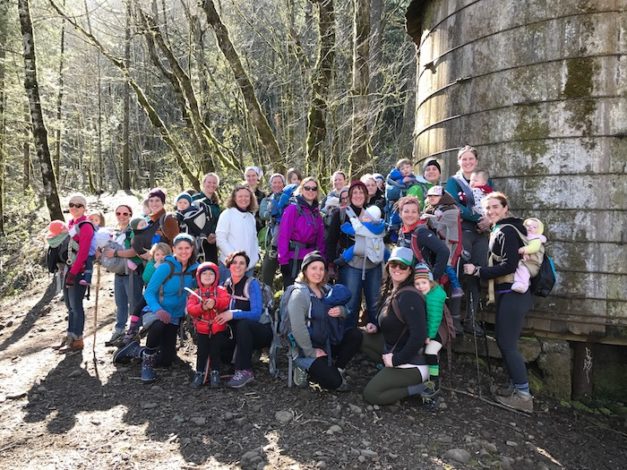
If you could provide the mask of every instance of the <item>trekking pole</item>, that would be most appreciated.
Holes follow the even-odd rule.
[[[479,397],[482,398],[481,383],[480,375],[479,358],[478,352],[477,333],[476,329],[474,324],[476,320],[476,314],[474,306],[472,289],[469,289],[468,294],[471,312],[471,320],[473,323],[472,327],[474,340],[475,358],[476,362],[477,382],[479,394]]]
[[[92,351],[94,364],[96,364],[96,349],[97,325],[98,325],[97,321],[97,317],[99,304],[99,295],[101,275],[100,267],[100,263],[97,263],[96,272],[96,291],[95,295],[94,316],[94,323],[93,338]]]
[[[485,320],[482,320],[481,325],[483,329],[484,333],[484,343],[486,359],[487,362],[488,376],[490,393],[493,393],[493,381],[491,367],[491,362],[489,350],[489,345],[486,327],[485,324]],[[481,311],[481,301],[479,304]]]

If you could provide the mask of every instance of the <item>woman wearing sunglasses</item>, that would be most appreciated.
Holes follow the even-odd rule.
[[[293,284],[296,277],[300,270],[304,257],[309,253],[317,250],[326,260],[326,253],[324,223],[319,209],[318,198],[319,184],[313,177],[307,177],[300,183],[293,202],[286,208],[281,219],[278,238],[278,259],[283,277],[283,283],[284,289]]]
[[[68,324],[67,335],[58,349],[64,353],[82,350],[84,346],[83,337],[85,318],[83,299],[86,292],[87,286],[80,283],[90,251],[94,234],[94,227],[87,219],[85,214],[87,202],[85,197],[81,194],[76,194],[70,197],[69,208],[71,218],[68,224],[69,234],[71,238],[68,253],[68,265],[64,286],[64,301],[68,311]]]
[[[362,351],[377,362],[383,362],[384,367],[370,381],[366,386],[363,393],[365,400],[371,404],[388,405],[408,397],[421,394],[425,389],[423,382],[429,377],[424,352],[424,345],[427,337],[426,322],[426,311],[424,299],[413,284],[413,253],[409,248],[394,248],[385,269],[388,275],[381,294],[377,317],[378,333],[371,333],[367,330],[363,336]]]

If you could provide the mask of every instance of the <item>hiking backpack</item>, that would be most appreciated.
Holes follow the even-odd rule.
[[[204,204],[200,204],[195,210],[190,210],[183,214],[177,212],[177,217],[179,221],[179,225],[181,232],[187,233],[195,237],[204,236],[208,234],[212,224],[212,218],[210,210]]]
[[[274,304],[274,300],[271,287],[266,284],[261,282],[255,278],[251,277],[247,277],[244,287],[242,296],[231,294],[231,299],[249,301],[250,299],[250,287],[253,281],[255,281],[260,285],[262,297],[262,313],[259,320],[259,323],[264,324],[272,323]],[[224,287],[233,289],[232,278],[229,277],[224,283]]]
[[[56,273],[59,269],[59,265],[63,265],[70,266],[76,258],[79,248],[78,242],[73,239],[68,233],[61,243],[55,247],[49,246],[46,256],[46,265],[50,273]],[[94,232],[90,246],[89,253],[91,257],[95,253],[96,247],[96,231],[93,223],[87,220],[84,220],[75,225],[76,231],[75,236],[79,236],[81,226],[85,224],[90,224]]]
[[[552,290],[556,282],[557,277],[553,259],[544,252],[543,259],[538,274],[530,280],[530,290],[534,295],[542,297],[547,297]]]

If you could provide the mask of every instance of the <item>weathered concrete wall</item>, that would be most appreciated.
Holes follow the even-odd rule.
[[[522,216],[534,215],[544,221],[560,279],[552,297],[538,300],[527,325],[535,329],[588,340],[627,344],[627,307],[625,291],[627,286],[627,177],[627,0],[430,0],[414,0],[408,8],[408,30],[418,46],[419,56],[414,150],[417,161],[436,156],[444,161],[450,175],[456,170],[456,151],[467,142],[480,151],[481,166],[490,170],[497,186],[511,197],[513,213]]]

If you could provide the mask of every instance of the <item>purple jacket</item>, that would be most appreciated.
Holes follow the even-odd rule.
[[[295,203],[288,205],[284,212],[280,222],[278,239],[278,258],[279,264],[284,265],[289,263],[289,261],[295,257],[296,243],[300,244],[298,251],[298,259],[303,259],[305,255],[312,251],[317,250],[326,258],[326,247],[324,237],[324,226],[317,202],[310,206],[301,196],[298,196]]]

